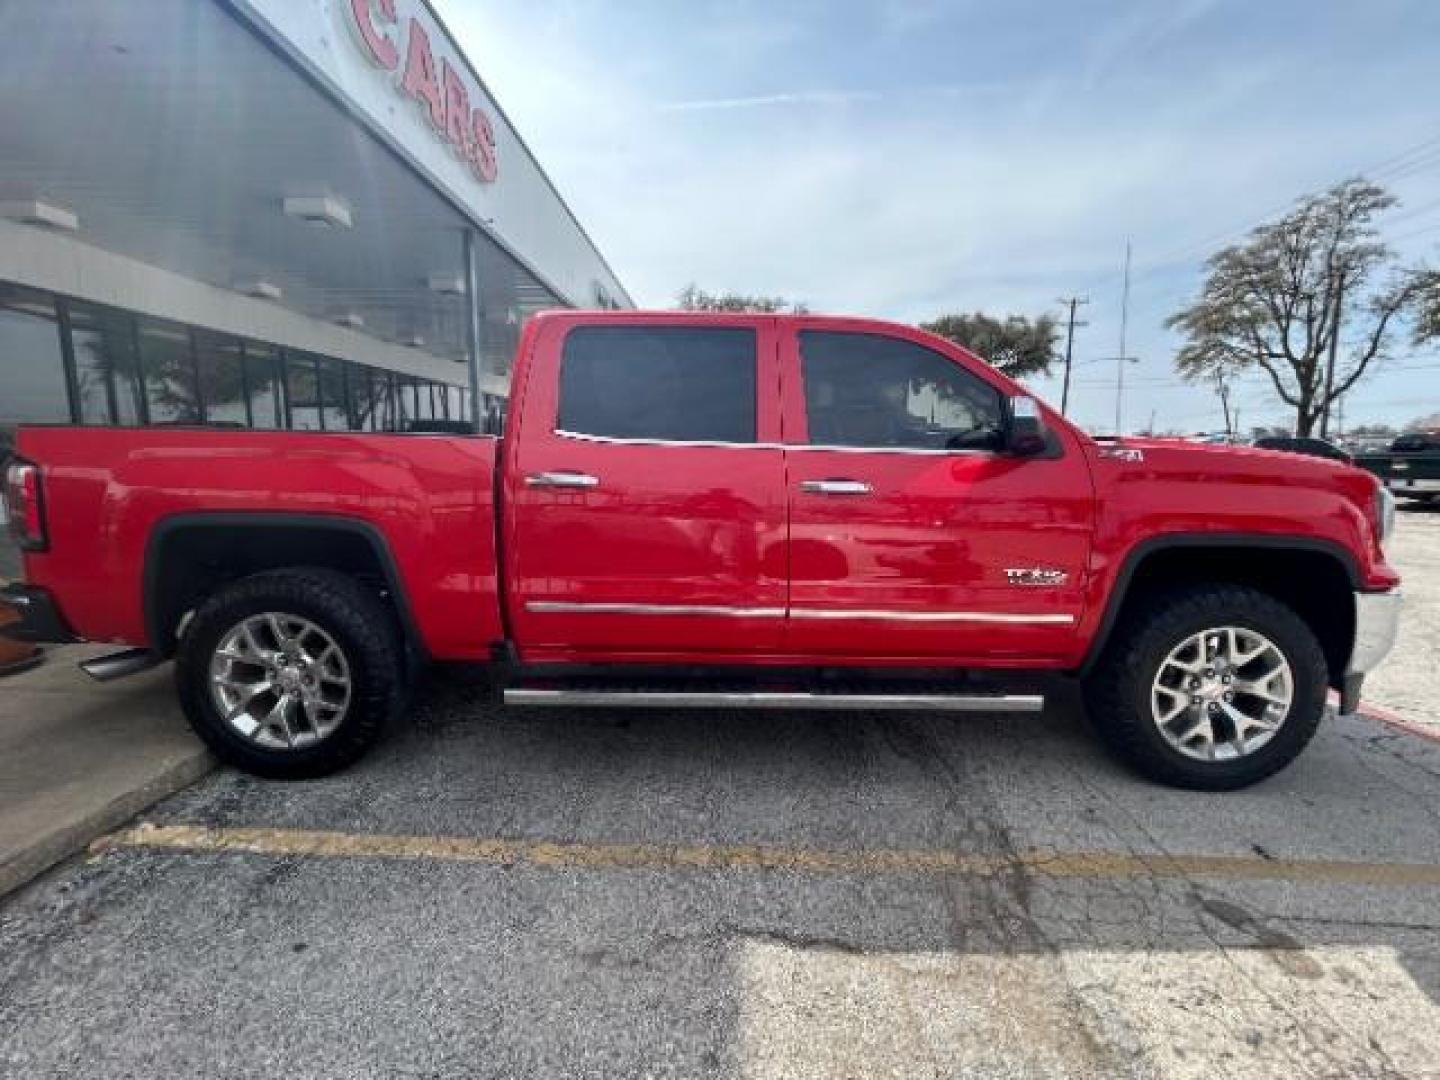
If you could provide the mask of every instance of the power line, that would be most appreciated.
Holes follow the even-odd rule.
[[[1339,180],[1332,181],[1328,186],[1340,183],[1350,176],[1365,175],[1377,179],[1400,179],[1440,164],[1440,135],[1436,135],[1397,153],[1370,167],[1350,171]],[[1233,227],[1201,241],[1185,245],[1146,263],[1139,268],[1137,276],[1143,278],[1157,271],[1186,260],[1191,256],[1216,244],[1253,230],[1257,218],[1251,218],[1251,223]],[[1262,225],[1271,218],[1292,208],[1297,200],[1293,198],[1257,216]],[[1093,284],[1112,281],[1117,274],[1109,272],[1094,280]]]

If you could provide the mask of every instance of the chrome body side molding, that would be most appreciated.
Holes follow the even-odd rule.
[[[910,611],[818,608],[791,608],[791,618],[823,620],[873,620],[932,623],[941,622],[1034,625],[1071,625],[1075,620],[1074,615],[1061,613],[1019,613],[964,611]]]
[[[712,605],[679,605],[634,603],[541,601],[526,601],[526,610],[537,614],[594,614],[660,616],[704,616],[754,618],[782,618],[785,614],[784,607],[743,607]]]
[[[811,608],[791,608],[787,615],[796,619],[827,620],[856,620],[934,623],[941,622],[1025,625],[1066,625],[1074,623],[1075,616],[1062,613],[1019,613],[964,611],[913,611],[869,609]],[[784,618],[788,613],[784,607],[748,607],[713,605],[681,605],[617,602],[583,602],[530,600],[524,605],[527,611],[538,614],[586,614],[760,618]]]

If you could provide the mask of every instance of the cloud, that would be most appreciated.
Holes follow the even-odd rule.
[[[1219,6],[1219,0],[1174,0],[1174,2],[1138,4],[1110,25],[1101,24],[1092,32],[1085,53],[1086,58],[1081,80],[1083,86],[1091,88],[1127,68],[1133,70],[1146,64],[1157,50],[1169,40],[1189,30]]]
[[[775,106],[812,105],[828,106],[880,100],[880,94],[864,91],[798,91],[754,96],[681,101],[665,103],[655,107],[660,112],[683,112],[766,108]]]
[[[1213,15],[1214,0],[1193,0],[1173,14],[1140,14],[1060,25],[1048,39],[1027,15],[1007,17],[984,5],[969,9],[959,30],[932,4],[890,15],[896,42],[871,41],[884,8],[788,10],[786,22],[744,2],[635,10],[580,3],[545,6],[542,17],[507,3],[449,1],[444,14],[535,153],[639,303],[668,307],[684,284],[797,297],[820,309],[918,321],[946,310],[1046,311],[1060,295],[1091,295],[1076,353],[1085,362],[1116,354],[1121,266],[1127,236],[1136,244],[1130,350],[1141,356],[1128,414],[1200,426],[1216,406],[1206,391],[1175,389],[1168,362],[1176,343],[1161,324],[1196,286],[1205,240],[1243,229],[1269,210],[1434,134],[1424,94],[1397,95],[1396,87],[1426,86],[1436,55],[1356,48],[1343,85],[1311,57],[1325,52],[1308,41],[1291,50],[1281,38],[1261,49]],[[1076,390],[1083,420],[1104,423],[1114,402],[1102,364]],[[1406,205],[1418,209],[1440,197],[1440,169],[1406,178]],[[1434,213],[1402,225],[1413,232],[1435,222]]]

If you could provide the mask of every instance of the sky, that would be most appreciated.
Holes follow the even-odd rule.
[[[437,6],[489,87],[640,307],[671,307],[683,286],[802,299],[812,310],[919,322],[950,311],[1061,315],[1059,297],[1083,296],[1070,415],[1092,431],[1114,431],[1125,243],[1133,245],[1132,276],[1122,428],[1197,431],[1224,428],[1216,395],[1181,383],[1171,366],[1179,342],[1163,321],[1199,291],[1206,257],[1303,195],[1364,172],[1402,199],[1383,229],[1402,258],[1440,264],[1440,5],[1430,0],[1073,0],[1053,3],[964,0],[438,0]],[[1406,341],[1346,402],[1344,423],[1402,422],[1440,410],[1440,348],[1416,349]],[[1292,414],[1255,375],[1239,382],[1240,427],[1288,422]],[[1057,377],[1030,381],[1035,392],[1058,405]]]

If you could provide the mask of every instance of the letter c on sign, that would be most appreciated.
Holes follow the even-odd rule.
[[[382,69],[393,71],[398,67],[399,61],[398,47],[376,26],[373,16],[373,8],[378,7],[381,16],[385,22],[393,24],[398,20],[394,0],[351,0],[350,5],[356,30],[371,60]]]

